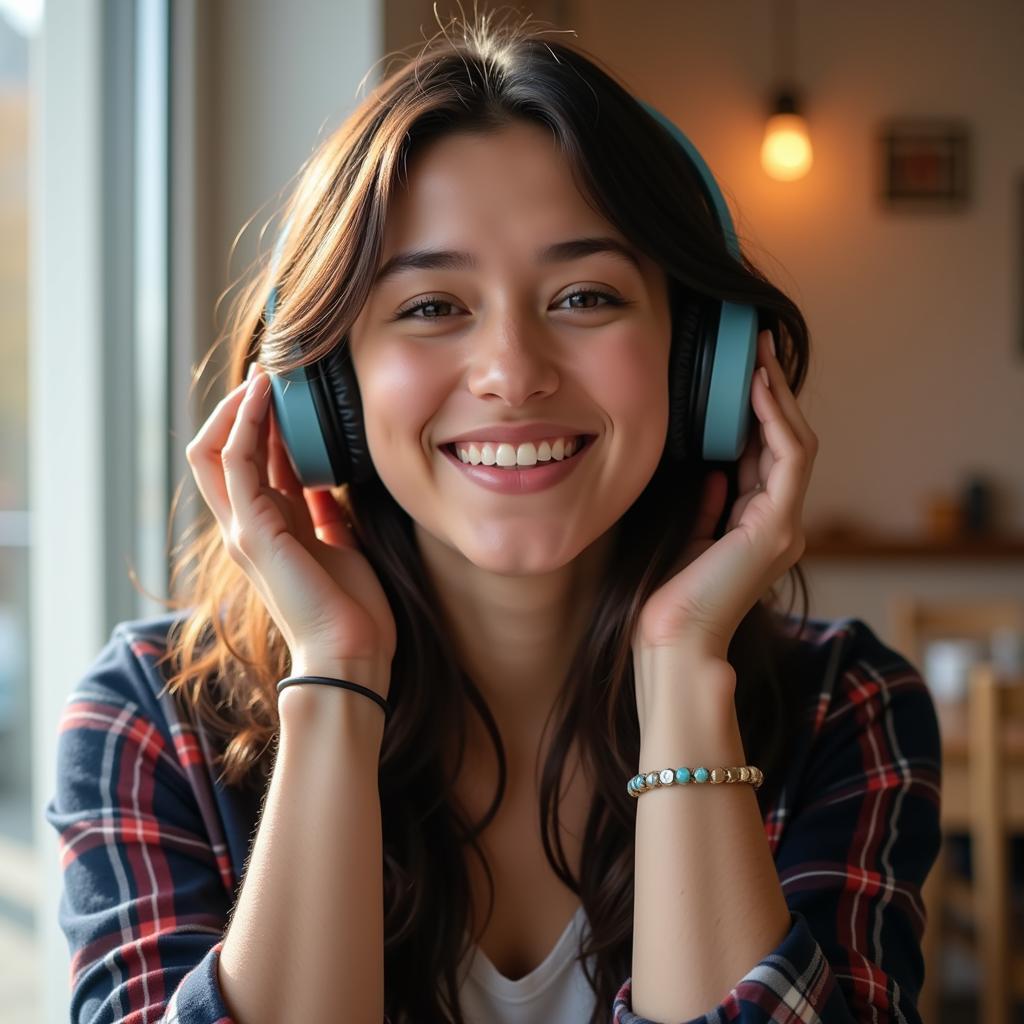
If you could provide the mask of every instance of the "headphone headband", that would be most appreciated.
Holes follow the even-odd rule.
[[[699,173],[707,195],[711,202],[724,235],[728,249],[736,259],[740,259],[740,249],[729,210],[723,195],[704,159],[693,144],[672,121],[655,108],[644,101],[637,101],[661,124],[684,150]]]

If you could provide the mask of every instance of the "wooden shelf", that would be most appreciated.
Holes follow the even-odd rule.
[[[842,537],[809,536],[803,559],[858,560],[867,558],[880,560],[957,561],[1024,560],[1024,536],[1009,535],[980,538],[965,537],[947,540],[938,540],[925,537],[893,535],[869,535]]]

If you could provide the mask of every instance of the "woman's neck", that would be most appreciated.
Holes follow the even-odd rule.
[[[417,528],[424,565],[439,600],[442,620],[447,624],[458,661],[480,691],[497,724],[504,745],[515,754],[534,756],[545,724],[566,681],[571,662],[590,621],[599,586],[605,572],[615,531],[608,531],[565,566],[544,574],[511,576],[485,571],[468,561],[458,550]],[[476,714],[470,717],[471,730],[492,744]]]

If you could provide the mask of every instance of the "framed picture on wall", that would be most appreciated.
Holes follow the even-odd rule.
[[[963,121],[947,119],[904,119],[889,120],[880,126],[878,133],[880,196],[884,207],[894,210],[960,211],[966,207],[969,199],[969,174],[970,142],[968,125]]]

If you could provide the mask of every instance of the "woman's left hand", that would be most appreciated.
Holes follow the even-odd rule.
[[[740,622],[754,604],[798,561],[805,549],[802,509],[819,440],[806,421],[771,348],[771,331],[765,330],[758,335],[758,364],[767,368],[770,386],[765,385],[758,368],[753,375],[751,404],[760,424],[759,436],[753,432],[738,464],[739,493],[721,539],[714,540],[714,529],[723,512],[727,489],[726,473],[717,469],[708,476],[693,536],[681,557],[683,568],[650,596],[641,613],[632,645],[638,664],[655,664],[654,649],[669,648],[670,664],[704,663],[709,660],[726,661],[729,644]]]

